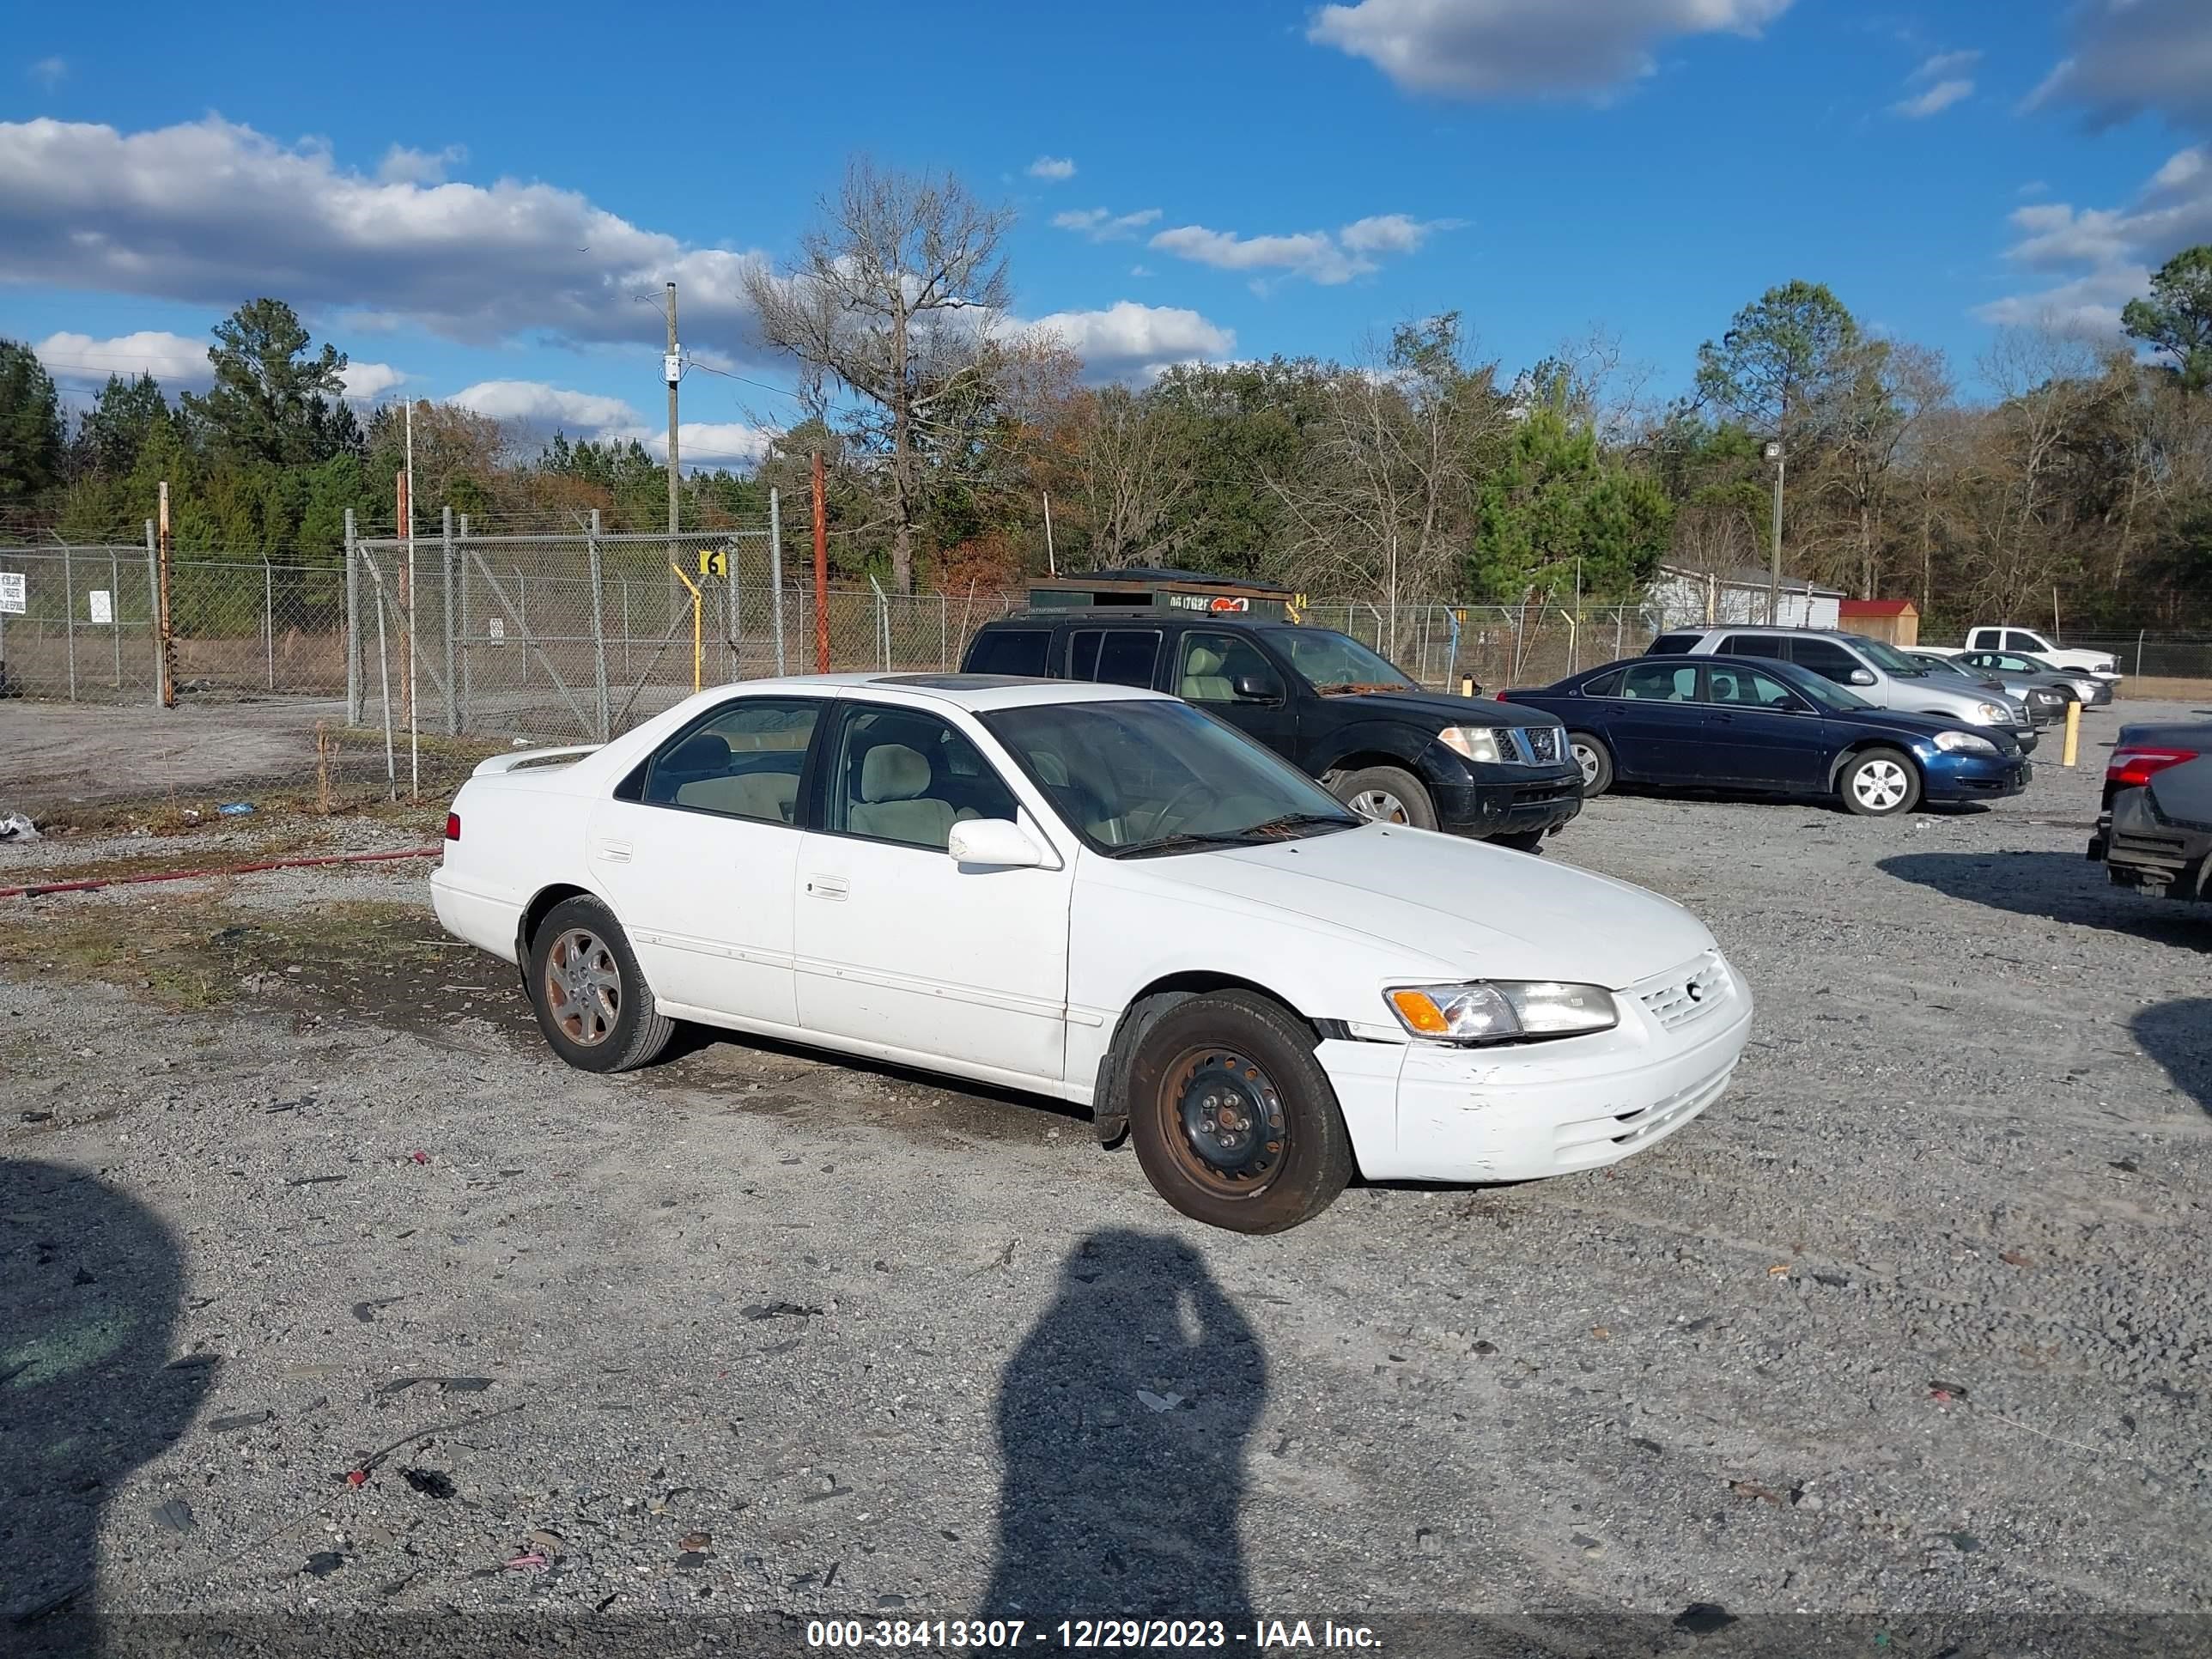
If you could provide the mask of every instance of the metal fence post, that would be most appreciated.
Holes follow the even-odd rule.
[[[119,582],[119,556],[114,547],[110,545],[111,586],[109,592],[110,620],[113,652],[113,688],[119,693],[122,684],[121,624],[120,620],[121,598]]]
[[[775,635],[775,658],[777,675],[783,675],[787,670],[783,616],[783,594],[781,577],[780,520],[780,502],[777,490],[771,489],[769,501],[769,574],[772,618]]]
[[[1624,650],[1626,606],[1616,608],[1616,643],[1613,655],[1616,661],[1621,659]]]
[[[520,683],[526,689],[529,683],[529,653],[531,637],[528,622],[527,593],[527,578],[518,564],[514,567],[517,580],[517,626],[521,635]]]
[[[276,684],[273,619],[273,565],[264,551],[264,639],[267,689],[273,691]]]
[[[950,661],[949,613],[946,596],[941,590],[938,596],[939,602],[939,628],[940,638],[939,665],[950,672],[957,666]]]
[[[165,707],[163,694],[165,653],[158,618],[157,529],[155,521],[150,519],[145,521],[149,611],[149,632],[153,646],[155,662],[153,696],[155,707]]]
[[[469,517],[465,513],[459,516],[457,556],[459,572],[457,635],[459,639],[460,688],[459,695],[459,723],[464,726],[470,721],[472,700],[472,670],[473,653],[469,641],[468,600],[469,580],[465,544],[469,535]]]
[[[592,635],[598,738],[603,744],[611,738],[611,717],[601,586],[600,509],[592,508],[586,546],[588,578],[591,589],[591,622]]]
[[[355,509],[344,509],[344,531],[348,725],[358,728],[362,723],[362,692],[361,653],[361,625],[356,521]]]
[[[70,546],[66,541],[63,543],[65,606],[65,650],[67,660],[69,701],[76,701],[76,669],[74,650],[74,593]]]
[[[445,672],[444,696],[445,727],[448,736],[457,736],[459,731],[456,661],[457,645],[454,605],[454,514],[449,504],[441,510],[441,599]]]
[[[628,577],[619,578],[622,598],[622,622],[623,667],[623,672],[626,680],[631,671],[630,644],[632,629],[630,602],[630,586]]]

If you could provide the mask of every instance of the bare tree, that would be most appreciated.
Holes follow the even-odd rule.
[[[850,161],[838,195],[819,203],[820,223],[803,234],[797,264],[782,273],[749,269],[744,285],[766,342],[793,356],[811,380],[819,413],[830,412],[823,382],[832,381],[864,401],[853,422],[860,447],[880,456],[888,481],[893,579],[900,592],[912,591],[916,527],[927,505],[932,453],[969,410],[994,356],[993,330],[1008,303],[1009,289],[1000,244],[1012,210],[984,206],[951,175],[904,174],[859,157]]]
[[[1877,597],[1895,469],[1923,424],[1949,404],[1954,390],[1944,359],[1939,351],[1906,343],[1873,340],[1856,347],[1857,366],[1838,386],[1825,423],[1832,441],[1819,492],[1844,507],[1851,568],[1847,577],[1863,599]]]
[[[1085,395],[1079,406],[1068,463],[1090,531],[1093,558],[1100,567],[1110,568],[1168,560],[1198,533],[1202,522],[1185,511],[1197,485],[1196,460],[1182,410],[1170,403],[1115,385]]]

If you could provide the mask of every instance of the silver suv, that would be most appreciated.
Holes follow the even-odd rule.
[[[1851,690],[1872,704],[1899,713],[1932,714],[1947,720],[2006,729],[2027,749],[2035,739],[2025,706],[2001,692],[1981,690],[1936,672],[1887,643],[1863,635],[1825,629],[1746,627],[1672,631],[1660,635],[1645,653],[1765,657],[1790,661]]]

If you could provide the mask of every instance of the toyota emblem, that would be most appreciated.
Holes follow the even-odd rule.
[[[1692,1002],[1701,1001],[1705,992],[1698,982],[1692,981],[1686,987],[1686,994]]]

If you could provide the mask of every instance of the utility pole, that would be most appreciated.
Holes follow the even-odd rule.
[[[1767,443],[1765,447],[1765,458],[1774,462],[1776,470],[1771,514],[1771,559],[1769,599],[1769,626],[1778,626],[1783,566],[1783,512],[1786,459],[1783,445],[1778,441]]]
[[[830,672],[830,653],[827,599],[826,514],[824,473],[821,453],[817,451],[812,455],[811,471],[812,520],[814,557],[817,672]]]
[[[170,587],[172,554],[172,534],[168,483],[159,482],[157,507],[158,520],[157,535],[158,563],[155,624],[160,657],[159,698],[162,708],[173,709],[177,705],[176,656],[172,620]]]
[[[679,563],[675,539],[679,531],[678,381],[681,374],[681,355],[678,343],[677,284],[672,281],[666,283],[666,350],[664,361],[664,373],[667,392],[667,474],[669,556],[670,563]]]
[[[1048,491],[1042,493],[1044,531],[1048,550],[1048,573],[1056,577],[1056,557],[1054,547],[1053,527]]]

